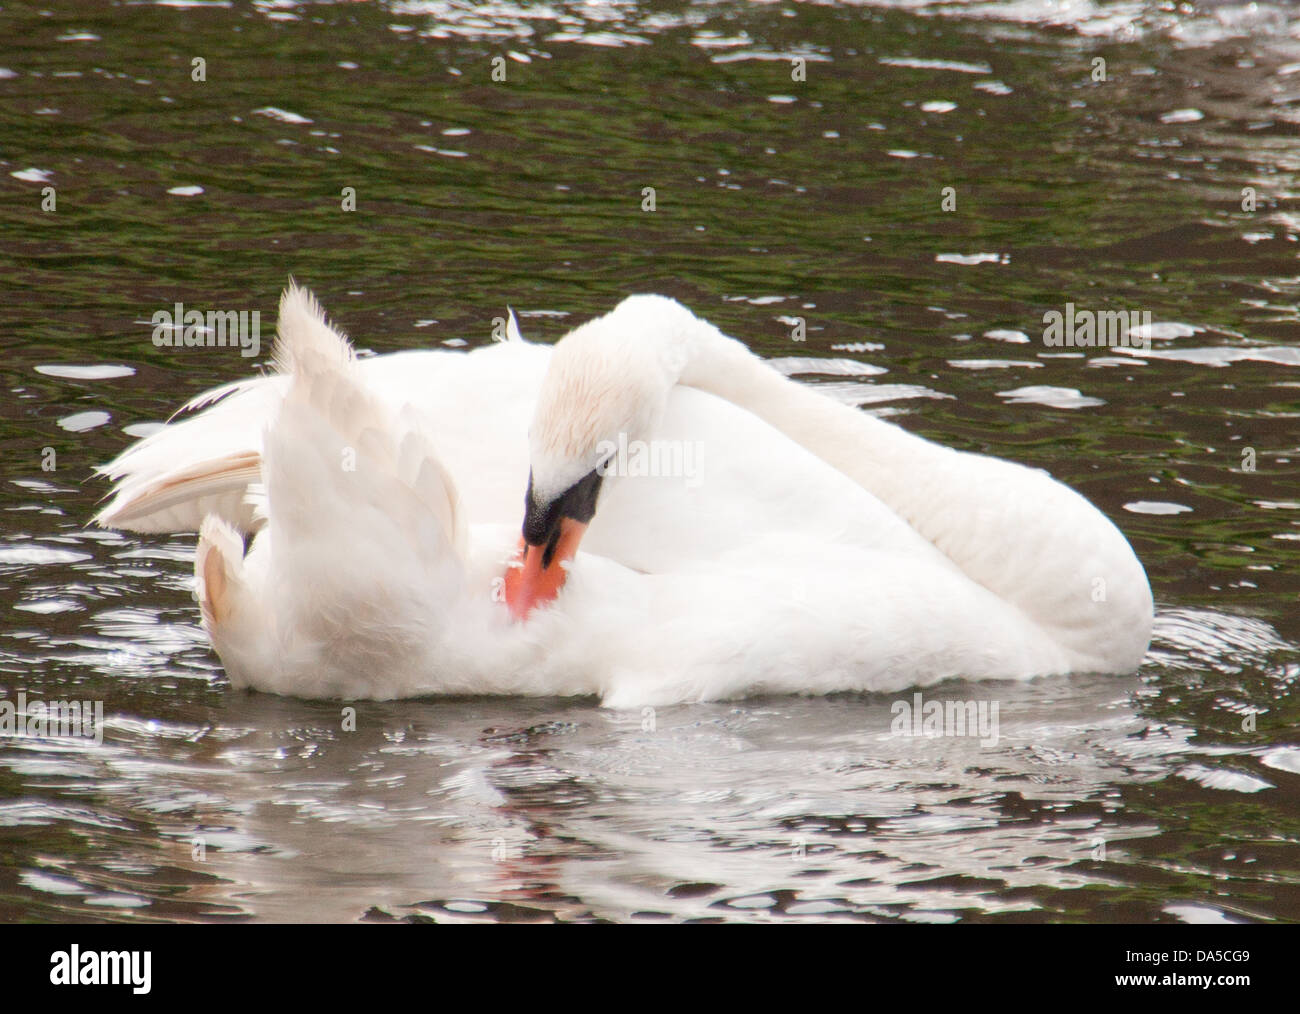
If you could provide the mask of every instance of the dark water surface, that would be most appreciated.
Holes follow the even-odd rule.
[[[1300,13],[1281,4],[959,3],[852,4],[288,4],[7,4],[0,12],[0,451],[0,687],[7,697],[104,701],[104,743],[0,738],[0,919],[677,919],[1296,921],[1300,909],[1300,471]],[[528,336],[549,341],[633,291],[668,292],[768,356],[849,360],[878,370],[803,363],[809,381],[934,438],[1045,468],[1084,492],[1124,529],[1147,566],[1158,603],[1156,640],[1139,675],[934,690],[1000,704],[1000,742],[891,737],[891,698],[771,699],[660,709],[655,721],[573,700],[435,700],[358,705],[358,731],[341,731],[339,705],[232,693],[200,630],[190,593],[193,537],[132,537],[84,528],[105,486],[88,474],[194,393],[257,368],[233,350],[154,348],[148,320],[170,306],[261,311],[268,342],[279,288],[290,273],[313,287],[357,344],[380,351],[488,339],[492,320],[512,304]],[[1041,315],[1066,305],[1150,312],[1156,335],[1150,355],[1044,347]],[[807,341],[791,341],[792,317],[806,318]]]

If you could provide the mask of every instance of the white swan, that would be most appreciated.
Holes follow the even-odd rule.
[[[120,484],[100,523],[145,531],[202,529],[195,567],[203,621],[234,685],[305,696],[379,698],[436,693],[593,694],[616,707],[721,698],[756,692],[890,691],[949,678],[1023,678],[1050,673],[1132,671],[1149,643],[1153,605],[1144,572],[1118,529],[1081,497],[1037,470],[936,445],[797,385],[670,299],[639,295],[566,336],[552,351],[517,338],[472,353],[412,352],[357,361],[306,291],[290,287],[282,299],[275,376],[219,389],[217,404],[142,441],[104,469]],[[693,448],[693,475],[610,474],[608,452],[623,441]],[[521,513],[525,543],[521,566],[506,566],[519,541]],[[257,531],[246,558],[240,535]]]

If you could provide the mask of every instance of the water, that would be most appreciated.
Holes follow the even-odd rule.
[[[5,397],[0,402],[0,688],[34,698],[104,701],[104,744],[0,740],[0,919],[571,920],[1295,920],[1300,913],[1300,618],[1300,246],[1300,16],[1284,5],[902,1],[864,4],[449,4],[153,4],[0,10],[0,329]],[[268,338],[279,288],[290,273],[313,287],[360,346],[386,351],[462,339],[480,345],[510,303],[528,336],[548,341],[632,291],[668,292],[769,357],[802,357],[806,380],[935,439],[1044,467],[1086,494],[1124,529],[1147,566],[1158,603],[1156,641],[1138,675],[938,688],[928,694],[999,705],[999,743],[890,736],[893,697],[772,698],[659,710],[653,720],[578,700],[436,700],[357,705],[356,732],[343,732],[341,705],[232,693],[206,644],[189,594],[193,538],[120,536],[83,527],[106,488],[89,473],[191,395],[256,368],[234,350],[154,348],[148,320],[170,306],[261,311]],[[1044,348],[1042,314],[1066,305],[1151,312],[1152,354]],[[884,372],[839,370],[828,358],[868,364]]]

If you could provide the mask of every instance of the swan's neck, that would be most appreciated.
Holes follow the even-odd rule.
[[[830,398],[779,373],[737,341],[705,324],[689,344],[689,353],[678,382],[711,393],[753,413],[875,495],[916,527],[920,527],[922,499],[914,496],[916,473],[940,470],[954,452]]]
[[[750,411],[865,488],[933,541],[933,533],[926,521],[926,497],[917,492],[916,475],[943,475],[956,452],[932,443],[825,396],[782,375],[744,346],[674,301],[660,296],[641,295],[627,298],[605,319],[610,326],[604,333],[618,336],[630,364],[640,355],[648,355],[655,365],[654,373],[666,389],[677,383],[703,390]]]

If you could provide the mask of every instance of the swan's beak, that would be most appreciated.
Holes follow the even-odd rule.
[[[534,483],[531,471],[526,496],[520,555],[517,562],[508,568],[505,578],[505,597],[512,616],[520,620],[525,619],[533,609],[556,598],[567,577],[564,565],[576,555],[579,543],[594,513],[602,482],[601,470],[594,470],[558,496],[539,503],[534,497]]]
[[[555,599],[567,576],[564,564],[576,555],[579,542],[594,514],[602,479],[599,470],[594,470],[558,496],[539,503],[534,497],[534,483],[531,471],[526,495],[521,550],[518,563],[508,569],[505,578],[505,597],[512,616],[522,621],[535,608]]]
[[[553,544],[537,545],[521,540],[519,563],[510,565],[505,576],[505,599],[511,614],[517,620],[524,620],[533,609],[555,599],[566,579],[568,569],[563,565],[575,556],[587,524],[568,518],[563,518],[559,526],[558,537]]]

